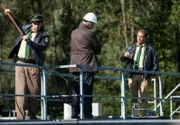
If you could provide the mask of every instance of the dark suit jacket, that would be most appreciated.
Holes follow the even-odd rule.
[[[71,36],[71,43],[70,41],[71,49],[71,57],[70,64],[75,64],[91,66],[97,66],[99,65],[98,62],[96,55],[97,53],[98,55],[101,51],[101,45],[99,41],[97,40],[96,35],[92,30],[88,29],[82,22],[79,26],[79,27],[72,31]],[[79,69],[77,68],[70,68],[70,72],[79,72]],[[93,71],[92,69],[88,69],[84,71]]]

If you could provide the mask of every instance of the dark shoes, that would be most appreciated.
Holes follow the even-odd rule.
[[[81,118],[77,115],[74,115],[70,117],[73,119],[77,119]]]
[[[84,119],[92,119],[94,117],[91,115],[86,115],[85,114]],[[77,115],[74,115],[70,117],[73,119],[79,119],[81,118]]]
[[[85,115],[84,118],[87,119],[92,119],[94,117],[91,115]]]

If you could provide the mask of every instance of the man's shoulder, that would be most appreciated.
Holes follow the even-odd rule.
[[[129,45],[128,48],[131,48],[136,47],[136,43],[133,43]]]
[[[50,36],[48,32],[44,31],[43,34],[44,35],[49,37]]]
[[[83,34],[89,36],[96,34],[91,30],[85,27],[79,27],[75,29],[72,31],[72,34],[80,34],[78,33]]]
[[[155,49],[154,48],[152,45],[148,44],[146,44],[146,47],[151,49]]]
[[[38,33],[40,33],[42,37],[50,37],[49,33],[47,31],[43,30],[40,32]]]
[[[132,43],[128,46],[136,46],[136,43]]]

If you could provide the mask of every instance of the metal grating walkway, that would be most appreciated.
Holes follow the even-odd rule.
[[[31,120],[18,121],[14,120],[2,120],[0,121],[0,125],[180,125],[180,120],[173,120],[161,118],[132,118],[134,119],[131,118],[127,119],[93,119],[75,120],[63,120],[55,121],[33,120],[35,121]]]

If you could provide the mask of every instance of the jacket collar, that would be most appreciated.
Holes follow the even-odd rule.
[[[79,28],[84,28],[88,29],[88,27],[86,27],[86,26],[82,21],[79,25]]]

